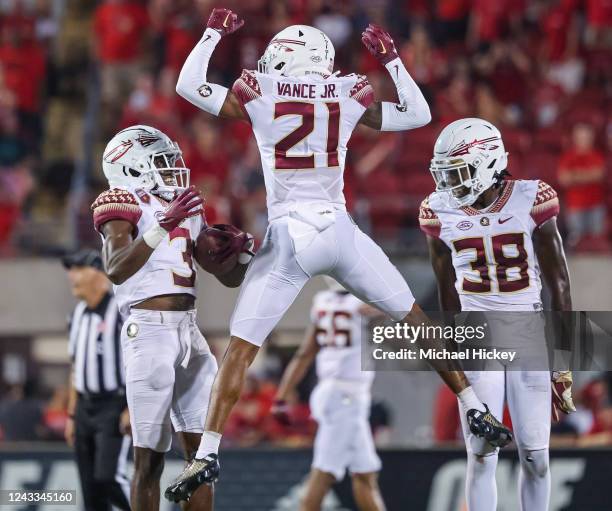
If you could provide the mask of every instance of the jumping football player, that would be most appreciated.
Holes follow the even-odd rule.
[[[570,280],[556,218],[559,212],[559,202],[555,190],[540,180],[508,180],[507,158],[500,132],[489,122],[475,118],[457,120],[445,127],[436,142],[430,168],[437,188],[421,205],[419,220],[421,229],[426,233],[432,265],[437,279],[441,310],[448,312],[469,311],[509,311],[526,312],[520,318],[531,329],[537,324],[528,320],[542,308],[541,279],[545,282],[550,292],[553,311],[571,311]],[[507,398],[520,458],[519,492],[522,511],[544,511],[548,509],[550,491],[549,446],[551,414],[551,393],[550,372],[545,370],[504,369],[499,370],[466,372],[479,398],[488,404],[494,415],[501,416]],[[498,449],[475,438],[461,415],[468,458],[466,491],[468,511],[494,511],[497,507],[496,471]],[[575,410],[571,396],[571,372],[553,372],[553,404],[556,412],[570,413]],[[516,335],[523,337],[517,315],[511,327]]]
[[[342,480],[347,469],[350,471],[354,497],[360,511],[383,511],[385,507],[378,485],[378,474],[382,463],[376,452],[369,422],[371,395],[371,387],[375,372],[361,370],[361,343],[369,317],[379,312],[356,298],[334,281],[326,277],[330,283],[330,289],[315,294],[311,311],[311,323],[303,342],[286,368],[277,392],[273,413],[282,417],[286,415],[288,410],[287,399],[302,380],[315,359],[318,383],[311,395],[310,402],[311,414],[318,424],[314,445],[313,463],[300,511],[319,511],[325,496],[334,483]]]
[[[196,275],[192,260],[194,242],[205,223],[200,193],[189,185],[189,170],[185,166],[178,146],[159,130],[146,126],[132,126],[116,134],[104,150],[102,165],[110,189],[100,194],[92,205],[94,225],[103,237],[103,257],[106,273],[112,282],[124,324],[121,335],[126,372],[126,391],[133,436],[135,471],[132,484],[131,505],[133,511],[150,511],[159,509],[159,483],[164,463],[164,455],[171,447],[172,427],[177,431],[187,459],[193,458],[199,444],[213,380],[217,371],[217,363],[195,322]],[[212,509],[212,487],[208,487],[194,496],[192,509]],[[223,279],[232,279],[245,272],[247,266],[240,265]]]
[[[425,98],[406,70],[389,35],[377,26],[369,26],[363,34],[364,45],[386,68],[397,89],[400,104],[374,101],[372,88],[365,77],[356,75],[340,76],[334,70],[334,48],[328,37],[321,31],[306,25],[289,26],[274,37],[259,62],[258,71],[244,71],[231,90],[206,80],[210,57],[221,38],[234,32],[245,23],[229,9],[213,9],[203,36],[187,58],[178,79],[177,92],[195,105],[213,115],[250,121],[259,147],[267,192],[269,226],[262,246],[249,267],[230,323],[231,340],[213,388],[205,430],[196,458],[166,491],[166,497],[174,501],[186,499],[198,485],[215,480],[219,474],[218,448],[227,418],[241,392],[247,371],[260,347],[310,278],[321,273],[331,276],[355,296],[387,313],[394,319],[420,325],[429,321],[415,301],[407,283],[379,247],[356,226],[347,212],[343,192],[343,173],[348,141],[354,128],[360,123],[378,130],[397,131],[420,127],[430,122],[430,112]],[[442,378],[458,396],[474,430],[486,435],[492,443],[503,444],[509,440],[510,432],[491,415],[472,390],[462,371],[441,371]]]

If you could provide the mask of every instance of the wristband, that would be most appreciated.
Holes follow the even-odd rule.
[[[143,234],[143,240],[150,248],[154,249],[158,246],[168,233],[167,231],[158,224],[156,224]]]

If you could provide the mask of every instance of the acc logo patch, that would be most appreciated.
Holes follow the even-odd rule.
[[[197,91],[201,96],[205,98],[210,96],[212,93],[212,89],[209,85],[205,84],[202,84],[197,90]]]
[[[460,222],[455,226],[459,229],[462,230],[468,230],[473,227],[473,223],[471,221],[465,220]]]
[[[126,332],[128,337],[133,338],[137,336],[139,329],[138,325],[134,323],[130,323],[127,327],[127,328]]]
[[[483,226],[489,226],[490,224],[490,219],[489,221],[488,217],[482,217],[480,220],[480,224]]]
[[[310,59],[312,62],[319,63],[323,60],[322,59],[321,57],[317,55],[314,55],[310,57]]]

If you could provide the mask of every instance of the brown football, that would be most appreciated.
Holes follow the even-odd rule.
[[[198,236],[194,250],[194,257],[199,266],[206,271],[216,276],[220,276],[225,274],[232,270],[236,265],[238,261],[238,257],[242,249],[242,243],[239,243],[239,238],[243,233],[237,227],[222,224],[204,227]],[[226,257],[221,258],[219,254],[223,254]]]

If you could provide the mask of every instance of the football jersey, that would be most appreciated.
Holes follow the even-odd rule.
[[[375,375],[374,371],[361,371],[361,342],[365,327],[361,309],[365,304],[349,293],[326,290],[315,295],[311,312],[311,319],[315,329],[316,340],[320,347],[316,360],[316,370],[319,381],[330,379],[349,381],[371,384]]]
[[[122,284],[112,286],[123,318],[128,317],[130,307],[151,297],[174,294],[196,294],[195,286],[196,276],[192,258],[195,241],[203,225],[202,215],[198,215],[185,220],[165,237],[146,262],[139,270]],[[168,205],[166,201],[141,189],[121,189],[117,188],[106,191],[99,195],[92,205],[94,226],[100,232],[103,224],[111,220],[126,220],[134,226],[133,236],[143,233],[156,224],[156,217],[163,212]]]
[[[462,310],[533,310],[541,306],[541,283],[539,267],[533,244],[532,237],[534,229],[559,213],[559,203],[556,191],[547,184],[538,180],[506,180],[503,185],[499,198],[486,209],[480,210],[470,207],[455,209],[446,205],[440,194],[433,192],[421,205],[419,219],[421,229],[427,234],[441,239],[451,249],[456,278],[455,286],[461,302]]]
[[[300,203],[326,203],[337,209],[345,209],[343,173],[345,164],[348,140],[367,107],[373,102],[373,89],[365,77],[356,75],[323,77],[316,75],[301,77],[284,77],[245,70],[232,88],[251,124],[259,148],[267,193],[268,216],[270,220],[285,215]]]

